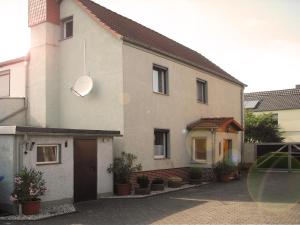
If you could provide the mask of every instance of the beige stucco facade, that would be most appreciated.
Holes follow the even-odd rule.
[[[285,142],[299,142],[300,140],[300,109],[291,109],[289,110],[267,111],[265,112],[254,112],[254,114],[260,114],[267,113],[278,114],[278,123],[280,127],[283,132],[283,136],[285,137]]]

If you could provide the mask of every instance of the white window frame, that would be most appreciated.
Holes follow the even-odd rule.
[[[161,129],[154,129],[154,159],[167,159],[169,154],[169,130]],[[163,134],[163,154],[161,155],[156,155],[155,152],[157,147],[162,145],[155,145],[155,133],[159,133]]]
[[[68,39],[73,37],[74,33],[74,25],[73,16],[69,17],[68,17],[62,20],[62,32],[63,36],[62,38],[63,40]],[[67,23],[70,23],[68,22],[72,22],[72,35],[68,37],[67,36],[67,31],[66,26],[67,28]]]
[[[152,88],[154,93],[156,93],[164,95],[168,95],[168,69],[164,67],[156,65],[153,65],[152,72]],[[160,83],[159,79],[159,75],[160,73],[162,77],[161,82],[162,82],[161,85],[162,89],[160,92],[159,87],[160,86],[159,83]],[[157,79],[154,75],[154,71],[157,71],[158,73]]]
[[[191,140],[193,140],[192,143],[192,151],[193,161],[201,163],[206,163],[207,161],[208,152],[207,145],[207,141],[208,141],[207,137],[196,137]],[[205,140],[206,142],[206,159],[196,159],[196,140]]]
[[[36,148],[36,165],[42,165],[55,164],[59,164],[60,162],[60,150],[61,152],[60,145],[58,144],[38,144]],[[56,159],[55,161],[39,162],[38,161],[38,148],[41,147],[56,147],[57,151],[56,149]]]

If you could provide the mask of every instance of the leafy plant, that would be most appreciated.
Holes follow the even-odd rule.
[[[24,202],[27,201],[35,201],[39,200],[39,196],[45,195],[44,194],[46,190],[47,190],[45,186],[46,183],[43,178],[43,173],[34,169],[30,169],[24,168],[21,172],[14,177],[14,183],[15,187],[13,192],[11,195],[11,200],[14,201]]]
[[[132,173],[135,172],[140,171],[142,168],[141,164],[134,164],[137,159],[137,158],[134,154],[123,152],[122,152],[120,157],[115,158],[113,164],[111,164],[107,171],[114,174],[114,181],[118,184],[125,184],[130,183],[130,178]]]
[[[202,175],[202,169],[199,167],[194,167],[190,168],[190,178],[193,179],[201,179]]]
[[[149,186],[149,182],[150,184],[149,178],[146,176],[140,176],[138,177],[137,178],[137,183],[138,183],[140,188],[148,188]]]
[[[237,167],[231,162],[225,161],[221,161],[223,162],[218,162],[214,167],[214,171],[217,177],[224,175],[228,175],[236,171],[237,169]]]
[[[164,184],[164,180],[160,177],[155,177],[157,178],[153,179],[152,184]]]
[[[258,115],[254,115],[252,112],[246,111],[245,116],[245,142],[252,143],[259,143],[266,142],[264,143],[277,142],[282,142],[284,139],[283,135],[282,137],[283,132],[281,131],[279,126],[277,120],[273,118],[272,114],[270,113]]]

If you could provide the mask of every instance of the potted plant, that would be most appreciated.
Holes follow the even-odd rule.
[[[141,176],[137,177],[137,182],[139,186],[135,188],[135,194],[138,195],[145,195],[150,194],[150,190],[149,185],[150,182],[148,177],[146,176]]]
[[[134,164],[137,159],[137,157],[136,156],[130,153],[122,152],[120,157],[115,158],[113,162],[107,170],[109,173],[113,173],[114,174],[114,178],[116,194],[119,195],[129,195],[131,192],[131,187],[130,178],[133,172],[136,172],[141,170],[142,168],[141,164]]]
[[[169,177],[168,180],[168,187],[173,188],[178,188],[182,186],[183,182],[182,178],[175,176],[171,177]]]
[[[153,180],[151,184],[151,190],[154,191],[163,191],[164,189],[164,180],[160,177],[158,177],[154,179]]]
[[[11,199],[12,201],[20,203],[22,207],[22,213],[26,215],[31,215],[38,214],[40,211],[40,198],[38,198],[44,194],[46,190],[45,183],[42,172],[38,171],[35,169],[30,169],[24,168],[24,169],[20,171],[20,173],[15,176],[14,179],[14,190],[12,194],[11,195]]]
[[[214,172],[218,180],[223,182],[227,182],[233,179],[235,171],[236,171],[236,166],[232,163],[224,161],[222,162],[218,162],[214,168]]]
[[[190,168],[190,183],[193,184],[201,184],[202,182],[202,169],[199,167],[194,167]]]

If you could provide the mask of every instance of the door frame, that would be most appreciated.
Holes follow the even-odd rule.
[[[74,137],[73,140],[73,200],[75,203],[75,171],[75,142],[79,140],[92,140],[96,142],[96,188],[95,199],[92,200],[97,200],[98,192],[98,141],[97,137]],[[76,201],[77,202],[82,202],[80,201]]]
[[[228,139],[223,139],[223,161],[231,161],[232,159],[233,142],[233,140],[231,139],[226,138]],[[227,146],[227,154],[225,154],[225,150]],[[231,145],[229,144],[230,142],[231,144]]]

